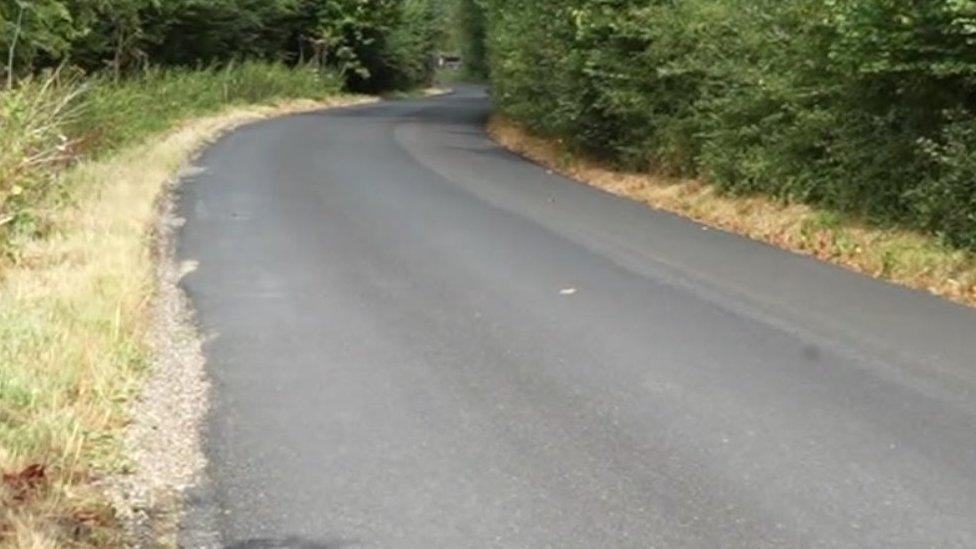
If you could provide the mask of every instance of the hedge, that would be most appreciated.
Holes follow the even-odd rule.
[[[976,249],[976,0],[484,0],[480,5],[485,17],[493,97],[499,109],[540,133],[564,138],[582,151],[603,156],[625,166],[703,178],[731,193],[762,193],[851,213],[872,222],[912,227],[938,235],[951,245]]]

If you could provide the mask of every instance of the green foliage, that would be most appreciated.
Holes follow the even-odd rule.
[[[957,246],[976,247],[976,165],[970,159],[976,151],[976,1],[970,0],[488,0],[481,23],[486,29],[494,100],[503,111],[542,133],[566,138],[578,148],[616,160],[625,166],[701,176],[732,193],[760,193],[817,204],[879,221],[928,230]],[[477,18],[478,10],[469,8],[468,15]]]
[[[42,56],[50,58],[63,56],[70,50],[72,42],[85,34],[85,20],[91,16],[88,9],[72,13],[65,3],[59,0],[38,0],[34,1],[0,0],[0,44],[6,53],[14,52],[13,61],[17,68],[29,60]]]
[[[203,66],[235,60],[258,59],[298,64],[308,60],[341,73],[354,89],[367,90],[415,86],[428,80],[432,73],[431,58],[442,31],[441,0],[0,0],[0,51],[13,54],[9,63],[3,63],[5,73],[11,68],[20,77],[66,62],[90,72],[108,69],[117,77],[151,65]]]
[[[402,24],[397,25],[391,34],[384,57],[388,59],[386,63],[387,88],[403,89],[422,84],[431,84],[435,70],[435,59],[432,53],[444,42],[447,13],[442,4],[428,0],[403,0]]]
[[[486,46],[487,32],[485,9],[481,0],[457,0],[456,17],[458,25],[458,35],[456,39],[460,42],[465,75],[470,78],[479,79],[488,78],[488,59]]]

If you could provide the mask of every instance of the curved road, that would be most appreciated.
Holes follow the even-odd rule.
[[[696,224],[569,181],[497,148],[481,130],[489,108],[483,90],[464,87],[454,95],[289,117],[245,127],[216,143],[200,160],[205,170],[182,185],[180,258],[200,262],[184,284],[199,313],[215,398],[206,434],[210,478],[195,494],[183,527],[186,546],[446,548],[761,547],[976,547],[976,312]]]

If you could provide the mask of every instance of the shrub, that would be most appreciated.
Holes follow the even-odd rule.
[[[430,78],[432,53],[441,29],[438,0],[31,0],[0,0],[0,51],[13,54],[10,63],[3,62],[3,72],[23,76],[66,63],[95,73],[108,69],[116,79],[149,66],[199,67],[244,60],[280,61],[297,66],[309,61],[342,75],[353,89],[374,91],[396,86],[414,86]]]
[[[567,139],[574,147],[628,166],[702,177],[730,193],[759,193],[816,204],[885,224],[896,224],[932,231],[958,246],[975,247],[976,222],[972,200],[976,179],[967,159],[976,151],[970,121],[976,111],[976,0],[598,0],[542,0],[535,2],[488,0],[485,16],[494,102],[501,111],[540,133]]]

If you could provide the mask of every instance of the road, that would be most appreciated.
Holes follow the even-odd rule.
[[[205,171],[184,181],[178,205],[186,223],[179,236],[178,258],[200,263],[183,283],[198,313],[215,396],[205,435],[209,478],[195,491],[183,527],[185,544],[237,547],[527,548],[678,547],[976,547],[976,312],[642,206],[565,179],[496,147],[483,132],[489,104],[482,89],[463,87],[451,95],[294,116],[247,126],[215,143],[199,160]]]

